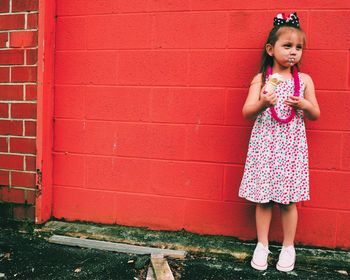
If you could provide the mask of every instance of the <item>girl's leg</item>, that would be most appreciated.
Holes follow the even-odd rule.
[[[283,246],[287,247],[291,245],[294,245],[294,241],[297,225],[298,218],[298,214],[296,204],[292,203],[288,205],[280,205],[282,226],[284,238],[283,239]]]
[[[269,202],[271,203],[257,204],[256,207],[256,224],[257,232],[258,242],[262,243],[264,246],[268,245],[268,236],[271,220],[272,218],[273,202]]]

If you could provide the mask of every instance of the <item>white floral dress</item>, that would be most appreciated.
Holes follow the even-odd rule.
[[[308,200],[310,199],[309,188],[308,151],[303,112],[298,109],[295,116],[289,123],[285,124],[279,122],[272,117],[270,109],[265,109],[256,119],[251,134],[244,172],[239,191],[239,196],[251,201],[259,203],[265,203],[272,201],[283,204]],[[278,101],[275,107],[277,114],[281,119],[290,116],[291,108],[283,103],[289,96],[294,94],[294,83],[292,78],[284,81],[276,87],[276,92]],[[300,96],[304,97],[304,86],[299,73],[300,87],[301,89]]]

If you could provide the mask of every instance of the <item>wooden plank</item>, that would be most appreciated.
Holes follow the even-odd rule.
[[[101,241],[88,239],[84,239],[58,235],[54,235],[48,239],[50,243],[80,247],[88,248],[118,252],[132,254],[163,254],[164,256],[168,256],[174,258],[178,258],[182,259],[186,256],[186,251],[180,250],[162,249],[149,247],[139,246],[120,243],[109,242],[105,241]]]
[[[146,275],[146,280],[156,280],[154,274],[152,266],[150,265],[148,268],[147,277]]]
[[[156,279],[159,280],[175,280],[168,263],[166,259],[158,256],[156,257],[151,257],[151,261]]]

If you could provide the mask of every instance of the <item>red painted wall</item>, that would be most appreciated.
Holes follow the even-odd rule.
[[[38,5],[38,0],[32,0],[25,1],[19,0],[2,0],[0,4],[0,212],[1,218],[22,219],[34,219],[36,184],[36,156],[36,133],[37,67],[37,55]]]
[[[307,37],[307,49],[304,54],[302,70],[313,77],[322,113],[321,120],[307,123],[311,173],[311,201],[299,205],[300,219],[296,242],[329,247],[350,247],[350,152],[350,99],[349,62],[350,30],[349,1],[301,1],[297,4],[287,1],[216,1],[210,0],[154,1],[105,1],[59,0],[57,6],[55,69],[55,88],[53,217],[59,218],[148,227],[156,229],[186,230],[199,233],[232,235],[244,239],[255,239],[254,205],[237,197],[252,123],[242,119],[241,110],[251,80],[258,70],[261,50],[276,12],[297,10]],[[278,241],[282,237],[278,211],[276,211],[271,231],[271,238]]]

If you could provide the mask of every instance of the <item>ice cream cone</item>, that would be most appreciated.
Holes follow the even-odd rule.
[[[274,74],[269,76],[265,89],[266,91],[270,93],[270,92],[274,92],[279,83],[281,83],[283,80],[283,76],[277,73]]]

